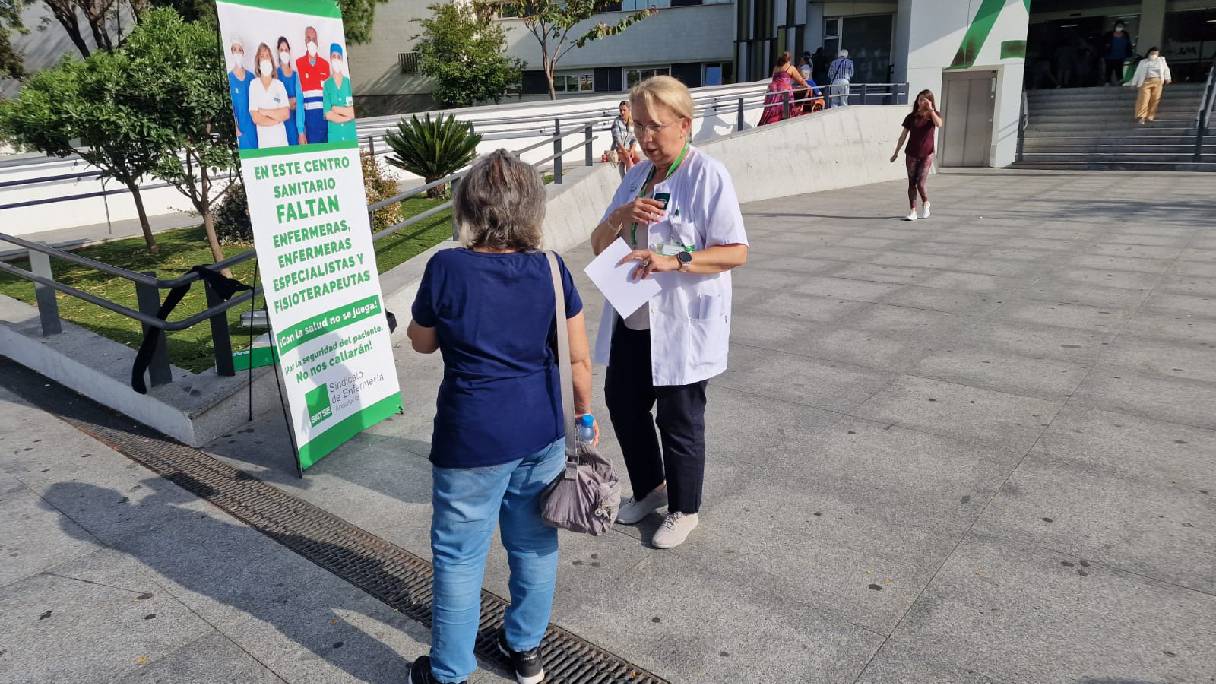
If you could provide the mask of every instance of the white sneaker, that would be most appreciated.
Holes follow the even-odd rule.
[[[652,544],[655,548],[668,549],[678,546],[683,543],[691,532],[698,524],[698,514],[687,514],[674,512],[668,514],[652,539]]]
[[[904,218],[905,221],[914,221],[918,219],[917,213],[915,209],[912,209]]]
[[[930,202],[924,202],[921,210],[919,215],[919,219],[927,219],[931,216],[930,209]]]
[[[629,498],[621,504],[616,521],[621,524],[631,525],[636,524],[657,510],[668,505],[668,500],[666,487],[660,486],[652,491],[640,500]]]

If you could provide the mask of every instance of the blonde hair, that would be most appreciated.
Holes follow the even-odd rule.
[[[694,104],[691,94],[685,84],[670,76],[662,75],[648,78],[632,88],[629,95],[632,109],[640,102],[646,106],[651,107],[656,104],[661,105],[669,109],[679,116],[692,120]]]

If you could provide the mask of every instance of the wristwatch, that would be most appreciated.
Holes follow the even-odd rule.
[[[679,271],[684,272],[689,272],[692,260],[692,255],[689,251],[681,250],[676,256],[679,263]]]

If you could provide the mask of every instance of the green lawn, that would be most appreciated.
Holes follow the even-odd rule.
[[[213,262],[202,227],[166,231],[157,235],[160,254],[154,257],[147,252],[142,237],[115,241],[79,249],[77,253],[105,263],[137,271],[151,271],[165,279],[178,277],[195,265]],[[378,270],[383,273],[451,236],[450,212],[444,211],[375,244]],[[59,293],[58,298],[61,317],[128,346],[137,347],[142,337],[141,327],[136,321],[93,304]],[[100,273],[92,269],[52,259],[56,280],[137,310],[134,285],[130,281]],[[171,363],[197,373],[214,366],[210,326],[205,322],[189,329],[168,334],[168,343]],[[171,315],[169,320],[180,320],[206,309],[203,287],[197,281]],[[0,293],[34,305],[33,283],[0,272]],[[248,347],[249,331],[238,327],[240,312],[249,310],[249,302],[228,312],[234,350]],[[402,202],[403,216],[411,216],[441,203],[440,199],[417,197]],[[234,268],[234,277],[247,284],[251,281],[256,260],[251,259]],[[225,246],[225,255],[232,256],[248,249],[251,245],[235,244]],[[28,271],[28,262],[21,260],[13,264]],[[258,309],[263,306],[262,298],[257,298]]]

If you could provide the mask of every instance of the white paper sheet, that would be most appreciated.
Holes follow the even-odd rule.
[[[623,239],[618,238],[585,268],[585,272],[617,312],[623,317],[629,316],[660,292],[662,287],[653,277],[634,282],[630,278],[638,266],[638,262],[631,262],[618,266],[618,262],[632,251]]]

